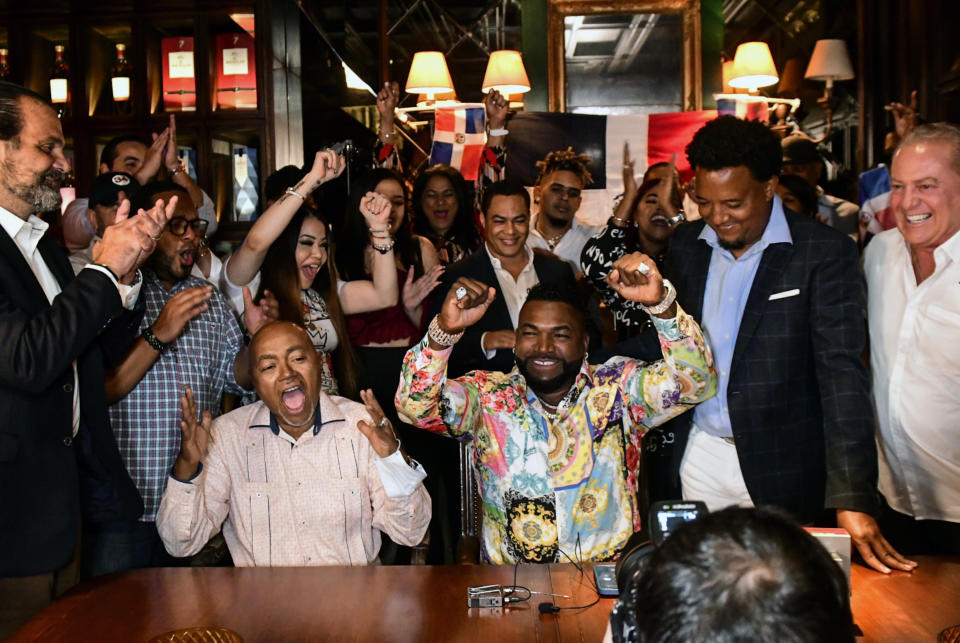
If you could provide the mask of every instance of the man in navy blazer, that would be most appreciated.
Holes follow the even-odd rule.
[[[700,128],[685,151],[695,172],[696,198],[703,220],[681,226],[673,235],[664,270],[678,292],[678,303],[701,323],[715,356],[719,378],[718,395],[663,427],[663,443],[669,443],[665,482],[658,495],[675,494],[679,482],[684,498],[705,500],[712,511],[728,505],[778,505],[805,523],[823,519],[826,510],[835,511],[838,525],[847,529],[864,560],[877,570],[911,569],[915,564],[902,558],[884,539],[874,518],[879,509],[877,489],[877,456],[867,371],[861,357],[865,342],[864,290],[856,246],[849,238],[819,223],[785,210],[775,192],[782,159],[779,139],[762,123],[722,116]]]
[[[434,298],[429,318],[437,314],[452,284],[460,277],[469,277],[495,287],[498,295],[485,314],[454,347],[448,366],[448,377],[457,377],[474,369],[509,371],[515,364],[513,352],[517,316],[529,289],[538,283],[576,283],[573,271],[565,261],[545,251],[532,250],[528,245],[530,196],[520,183],[505,180],[494,183],[485,190],[483,206],[486,241],[481,249],[447,268]]]
[[[16,85],[0,81],[0,419],[0,526],[3,545],[0,549],[0,640],[76,579],[76,541],[81,517],[93,521],[119,517],[137,518],[143,510],[138,494],[126,473],[108,422],[104,390],[104,349],[122,351],[133,337],[139,318],[123,311],[137,301],[136,264],[151,252],[169,214],[158,207],[145,214],[127,218],[129,203],[118,210],[117,224],[107,230],[92,262],[75,277],[65,251],[44,235],[48,225],[36,215],[60,207],[59,186],[70,165],[63,152],[65,143],[58,116],[44,98]]]

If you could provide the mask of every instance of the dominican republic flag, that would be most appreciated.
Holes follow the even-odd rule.
[[[509,121],[509,128],[506,176],[530,186],[534,186],[538,172],[536,164],[552,151],[572,147],[574,151],[584,153],[593,160],[589,168],[594,181],[585,189],[577,219],[587,225],[598,225],[606,222],[611,213],[615,197],[623,192],[623,145],[627,142],[639,183],[646,168],[655,163],[669,161],[672,153],[676,152],[676,167],[685,182],[693,176],[684,151],[696,131],[707,122],[717,117],[717,110],[701,111],[639,115],[599,115],[520,112]]]
[[[460,107],[440,108],[436,109],[433,142],[429,161],[429,165],[446,164],[458,169],[466,180],[473,181],[477,179],[479,167],[485,143],[485,108],[481,107]]]
[[[886,166],[881,165],[878,167],[861,173],[859,177],[859,198],[861,206],[860,215],[862,221],[868,222],[867,230],[875,234],[897,226],[890,206],[891,200],[891,186],[889,174]]]
[[[742,119],[753,120],[758,120],[765,123],[768,122],[769,114],[768,104],[763,100],[737,99],[717,99],[717,111],[719,115],[732,115]]]

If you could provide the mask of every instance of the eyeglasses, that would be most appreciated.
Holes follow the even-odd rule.
[[[189,220],[182,217],[173,217],[168,221],[169,230],[175,235],[179,237],[185,235],[188,225],[198,237],[204,235],[208,227],[208,222],[200,218]]]
[[[568,187],[558,183],[554,183],[549,188],[550,192],[556,196],[561,197],[565,194],[567,199],[571,200],[580,198],[581,194],[581,189],[573,187]]]

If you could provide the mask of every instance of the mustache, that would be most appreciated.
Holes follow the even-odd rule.
[[[55,168],[51,168],[42,174],[40,178],[45,182],[53,180],[58,183],[62,183],[66,176],[66,172]]]

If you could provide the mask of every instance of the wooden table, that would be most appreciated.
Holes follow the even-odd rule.
[[[322,641],[539,641],[601,641],[614,600],[604,598],[590,608],[543,615],[537,609],[538,602],[553,601],[560,605],[581,605],[597,598],[588,580],[572,565],[520,566],[517,583],[533,590],[572,595],[570,600],[535,595],[529,603],[503,609],[467,609],[466,592],[467,585],[512,584],[513,567],[473,566],[236,569],[232,568],[184,568],[137,570],[82,584],[44,610],[8,640],[14,642],[117,641],[137,643],[169,630],[200,626],[223,626],[236,631],[247,641],[305,642]],[[855,565],[853,573],[853,612],[868,641],[935,641],[937,632],[960,621],[960,558],[921,558],[919,571],[883,576]]]

